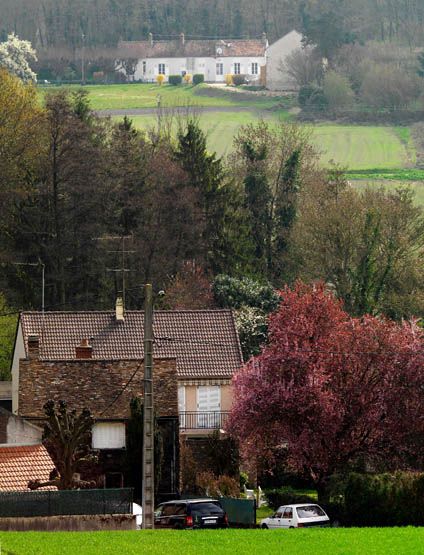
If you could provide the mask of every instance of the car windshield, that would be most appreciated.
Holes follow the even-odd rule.
[[[299,518],[325,517],[326,515],[324,511],[317,505],[305,505],[307,506],[297,507],[296,510]]]
[[[197,503],[191,503],[191,511],[192,515],[202,515],[219,514],[219,515],[223,513],[223,509],[218,502],[201,502]]]

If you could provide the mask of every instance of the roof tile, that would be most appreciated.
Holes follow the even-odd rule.
[[[31,480],[47,481],[54,466],[52,459],[43,445],[40,444],[36,445],[4,445],[0,446],[0,491],[30,491],[27,483]],[[51,486],[39,489],[45,490],[52,489],[56,490],[56,487]]]
[[[158,358],[176,358],[178,378],[229,378],[242,366],[241,350],[232,312],[228,310],[198,310],[196,311],[154,311],[154,356]],[[96,360],[139,360],[143,358],[144,311],[126,311],[124,321],[116,321],[114,312],[45,312],[22,312],[21,318],[26,353],[28,348],[28,336],[34,334],[39,335],[40,347],[40,358],[44,360],[75,360],[77,347],[83,339],[88,339],[93,348],[92,358]]]

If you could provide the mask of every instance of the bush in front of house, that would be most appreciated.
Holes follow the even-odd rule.
[[[161,74],[159,74],[156,76],[156,80],[160,87],[162,85],[165,80],[165,75]]]
[[[307,85],[300,88],[298,95],[298,101],[301,108],[306,109],[313,110],[318,112],[323,111],[327,108],[328,104],[327,100],[324,93],[323,89],[317,86],[311,85]]]
[[[314,497],[304,494],[300,494],[293,489],[289,487],[280,488],[268,489],[263,491],[270,507],[276,510],[282,505],[302,503],[316,503],[316,499]]]
[[[192,79],[193,85],[197,85],[204,82],[204,74],[194,74]]]
[[[181,84],[182,82],[182,76],[180,75],[169,75],[168,79],[168,83],[171,85],[177,86]]]
[[[235,86],[238,86],[246,84],[246,76],[242,74],[236,74],[232,76],[232,81]]]

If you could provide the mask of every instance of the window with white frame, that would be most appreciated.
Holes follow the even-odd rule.
[[[94,449],[122,449],[126,447],[126,441],[125,424],[121,422],[98,422],[93,425],[92,432],[92,445]]]
[[[234,63],[234,74],[237,75],[241,73],[241,70],[240,63]]]
[[[197,426],[200,428],[206,428],[218,426],[221,407],[221,390],[220,386],[197,386],[197,409],[198,413],[197,420]]]
[[[142,71],[145,76],[145,73],[146,75],[147,65],[146,61],[143,61],[142,64]]]
[[[166,73],[166,68],[164,63],[159,63],[158,66],[158,74],[161,75],[165,75]]]
[[[223,63],[217,63],[216,66],[216,75],[218,75],[222,76],[223,74]]]
[[[251,74],[254,75],[258,75],[258,63],[256,62],[252,62],[251,67]]]

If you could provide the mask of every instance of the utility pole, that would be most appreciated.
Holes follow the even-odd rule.
[[[151,284],[145,284],[144,334],[144,385],[143,408],[143,428],[142,495],[142,525],[143,529],[154,529],[154,409],[153,386],[153,293]]]
[[[126,281],[125,277],[126,273],[132,272],[136,271],[125,267],[126,261],[125,254],[132,254],[136,252],[135,250],[129,250],[125,249],[125,241],[128,239],[133,239],[133,235],[121,236],[104,235],[106,236],[96,237],[92,239],[94,240],[109,241],[122,240],[122,248],[119,250],[109,250],[106,252],[110,253],[121,254],[121,268],[106,268],[106,271],[111,272],[118,273],[122,273],[122,285],[121,290],[124,307],[127,305],[125,304],[126,298]]]

